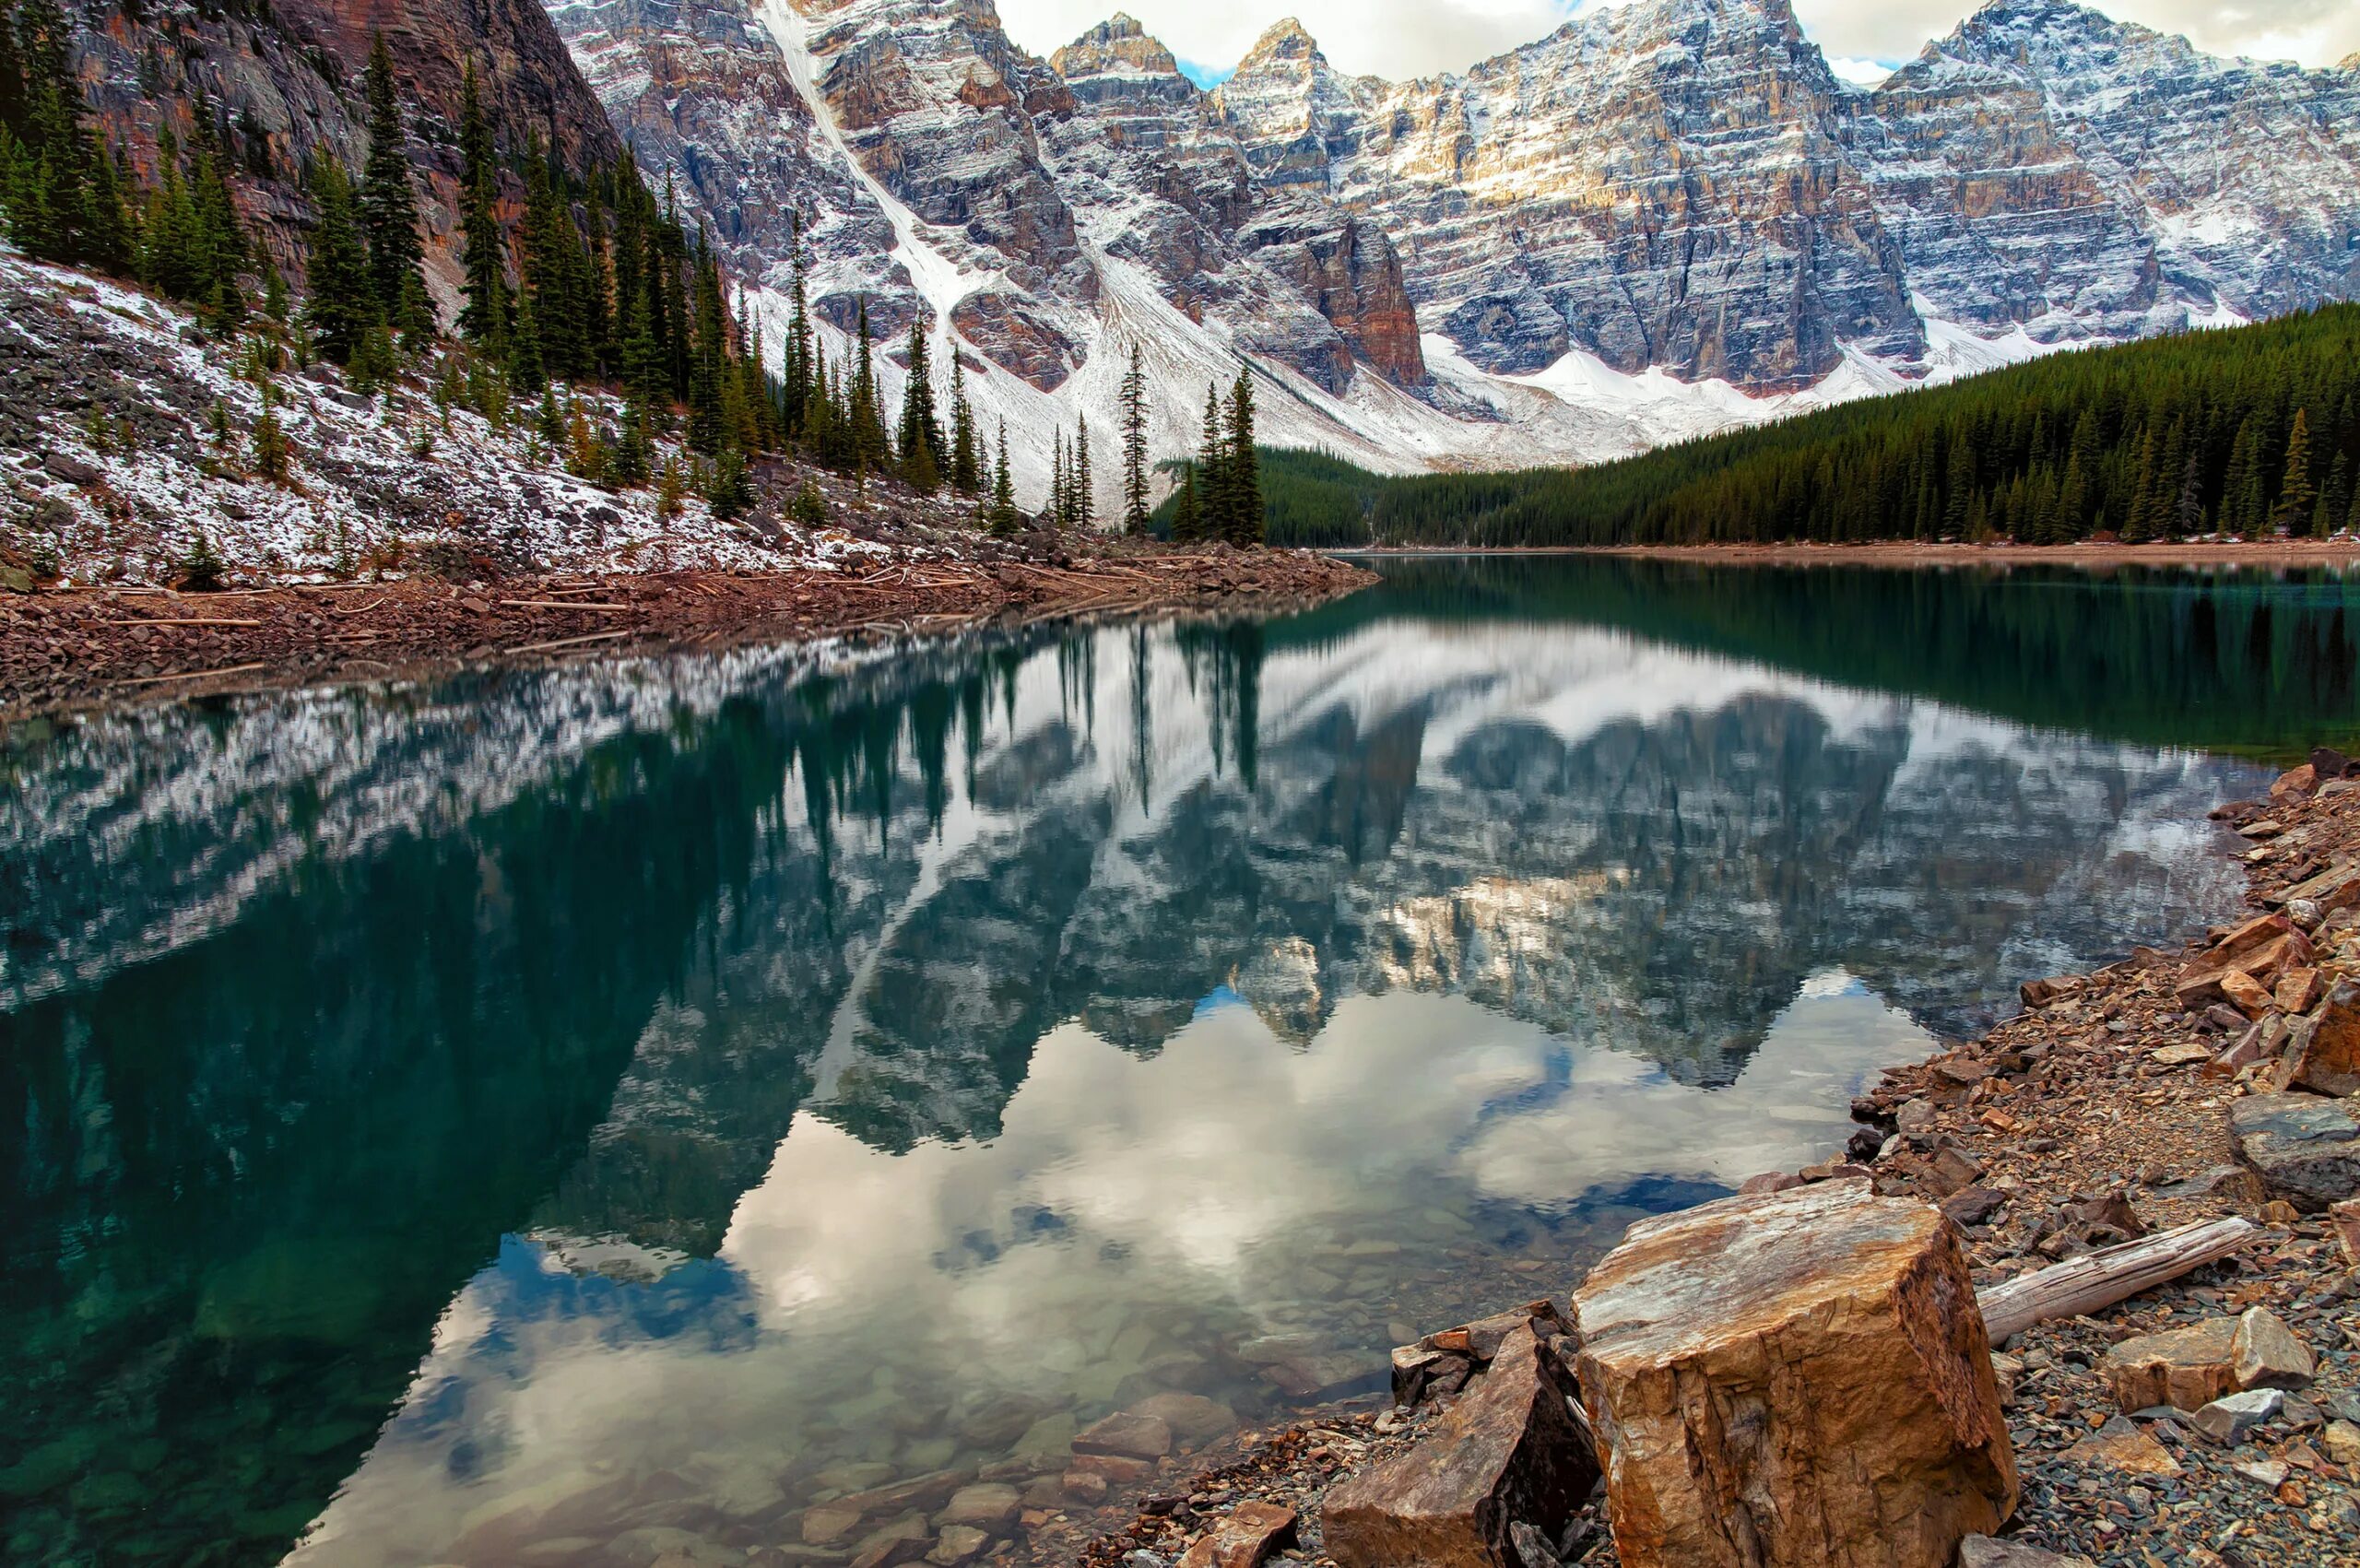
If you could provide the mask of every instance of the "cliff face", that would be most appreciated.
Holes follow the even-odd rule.
[[[158,128],[167,124],[185,141],[199,96],[222,123],[240,173],[234,190],[242,216],[284,270],[301,278],[301,230],[312,216],[300,176],[314,151],[326,150],[356,169],[368,149],[360,83],[374,35],[384,36],[407,118],[429,242],[430,278],[447,308],[454,301],[457,266],[450,253],[456,223],[463,72],[472,60],[484,106],[503,147],[521,151],[531,137],[554,147],[572,168],[616,159],[624,147],[540,6],[530,0],[276,0],[268,6],[152,5],[77,17],[77,62],[100,127],[143,173],[153,173]]]

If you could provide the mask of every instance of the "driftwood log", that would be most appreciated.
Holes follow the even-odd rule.
[[[1990,1341],[1995,1346],[2039,1322],[2098,1311],[2235,1252],[2259,1232],[2245,1219],[2232,1217],[2190,1224],[2152,1236],[2093,1252],[1977,1293]]]

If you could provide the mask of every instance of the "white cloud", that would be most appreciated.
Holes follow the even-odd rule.
[[[1218,72],[1233,65],[1270,25],[1292,13],[1339,69],[1400,79],[1461,68],[1546,35],[1580,6],[1577,0],[1001,0],[999,9],[1013,38],[1044,56],[1118,9],[1127,9],[1179,56]],[[2102,9],[2119,18],[2185,36],[2206,52],[2330,65],[2360,49],[2360,6],[2350,0],[2249,0],[2225,6],[2210,0],[2117,0]],[[1975,8],[1958,0],[1796,0],[1798,16],[1840,74],[1859,81],[1882,61],[1907,61]]]
[[[1341,70],[1401,79],[1461,68],[1547,35],[1576,8],[1571,0],[1000,0],[1000,12],[1012,38],[1044,57],[1119,9],[1128,11],[1178,56],[1220,72],[1233,65],[1271,25],[1292,14],[1320,43],[1324,54]]]
[[[2116,0],[2095,7],[2118,19],[2187,37],[2199,48],[2212,53],[2295,60],[2313,66],[2331,64],[2360,48],[2360,6],[2350,0],[2248,0],[2224,6],[2214,0]],[[1915,56],[1928,41],[1948,34],[1974,7],[1953,0],[1794,0],[1799,19],[1829,55],[1862,59],[1906,60]]]
[[[1858,59],[1830,54],[1827,58],[1827,64],[1835,75],[1843,79],[1861,86],[1873,87],[1880,85],[1891,75],[1894,68],[1893,65],[1874,60]]]

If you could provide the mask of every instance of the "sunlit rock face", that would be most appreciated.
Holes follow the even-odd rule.
[[[1835,78],[1783,0],[1650,0],[1593,8],[1548,37],[1460,73],[1400,83],[1341,74],[1298,23],[1274,25],[1218,90],[1201,92],[1135,18],[1117,13],[1041,61],[1012,43],[985,0],[553,1],[551,16],[652,172],[673,179],[746,277],[782,290],[799,220],[823,320],[848,336],[864,306],[881,336],[927,322],[1012,380],[979,395],[1031,447],[1109,397],[1133,345],[1146,346],[1152,400],[1177,413],[1157,445],[1179,450],[1206,385],[1255,362],[1284,388],[1265,396],[1278,441],[1324,445],[1381,468],[1591,459],[1769,416],[1780,392],[1853,396],[2021,359],[2046,348],[2278,313],[2360,290],[2360,72],[2211,59],[2171,39],[2052,0],[1999,0],[1872,91]],[[1616,380],[1654,371],[1702,386],[1669,408],[1664,383]],[[1540,387],[1500,381],[1566,367]]]
[[[1841,342],[1906,357],[1921,344],[1890,242],[1834,135],[1843,88],[1782,5],[1733,0],[1646,0],[1597,11],[1539,42],[1457,76],[1398,85],[1340,77],[1300,29],[1273,29],[1216,97],[1267,181],[1285,188],[1315,184],[1385,227],[1413,259],[1410,283],[1424,319],[1486,370],[1537,372],[1577,347],[1626,371],[1660,364],[1685,377],[1722,377],[1748,386],[1804,386],[1834,368]]]
[[[2214,305],[2253,319],[2354,294],[2360,223],[2360,72],[2204,56],[2182,41],[2055,0],[2019,0],[1977,11],[1876,90],[1846,133],[1849,149],[1875,183],[1877,210],[1899,240],[1910,282],[1939,314],[1988,330],[2027,322],[2042,333],[2119,337],[2174,328]]]

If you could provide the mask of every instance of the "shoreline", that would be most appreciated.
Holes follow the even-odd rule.
[[[143,587],[77,587],[0,595],[0,726],[45,714],[289,687],[441,676],[478,667],[838,637],[915,635],[989,623],[1324,602],[1375,584],[1374,572],[1311,551],[1159,548],[1109,540],[1089,554],[1060,548],[971,560],[911,551],[869,569],[541,574],[460,584],[425,577],[197,593]]]
[[[1920,1062],[1889,1068],[1851,1105],[1859,1130],[1819,1164],[1751,1179],[1740,1192],[1770,1194],[1823,1182],[1866,1180],[1879,1195],[1937,1204],[1962,1242],[1978,1291],[2121,1240],[2233,1215],[2259,1227],[2240,1251],[2088,1315],[2041,1321],[1991,1348],[2022,1491],[2002,1539],[2055,1568],[2277,1568],[2360,1561],[2360,1210],[2283,1188],[2231,1123],[2238,1102],[2262,1096],[2360,1120],[2360,1099],[2319,1093],[2303,1049],[2274,1056],[2271,1046],[2306,1021],[2275,1002],[2306,1003],[2333,1020],[2336,981],[2360,974],[2360,779],[2319,794],[2309,767],[2286,774],[2268,801],[2227,803],[2211,815],[2248,870],[2244,924],[2207,928],[2171,951],[2145,948],[2089,973],[2026,983],[2021,1012]],[[1080,1559],[1093,1568],[1187,1567],[1245,1503],[1291,1514],[1304,1561],[1328,1566],[1319,1515],[1328,1492],[1350,1480],[1363,1498],[1373,1471],[1448,1433],[1452,1397],[1401,1408],[1377,1395],[1303,1409],[1192,1456],[1193,1475],[1158,1478],[1128,1527],[1090,1539]],[[2217,1324],[2258,1306],[2278,1317],[2316,1359],[2316,1369],[2254,1429],[2224,1441],[2144,1392],[2134,1410],[2108,1353],[2126,1338]],[[2284,905],[2289,889],[2333,867],[2351,892],[2295,908],[2301,995],[2246,994],[2244,1008],[2213,998],[2208,962]],[[1597,1498],[1576,1518],[1560,1563],[1614,1568],[1620,1561]],[[1578,1278],[1534,1281],[1555,1303],[1566,1301]]]
[[[1349,560],[1366,558],[1406,560],[1461,557],[1603,557],[1707,563],[1792,565],[2066,565],[2095,570],[2129,566],[2360,567],[2360,541],[2287,540],[2260,542],[2128,545],[2086,543],[2064,546],[1977,545],[1895,541],[1837,545],[1806,543],[1547,547],[1373,547],[1335,549],[1328,553]]]

